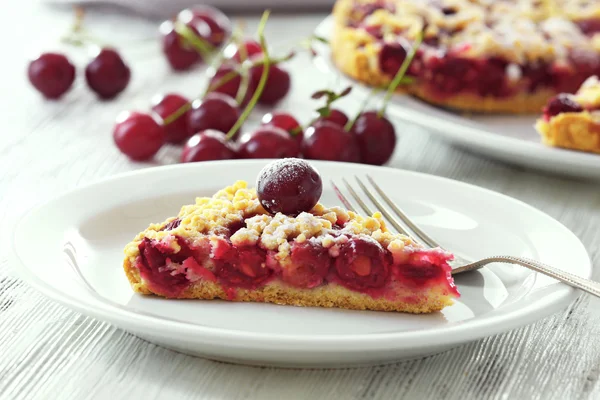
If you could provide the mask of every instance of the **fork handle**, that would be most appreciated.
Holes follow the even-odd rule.
[[[524,258],[509,256],[496,256],[483,259],[460,267],[453,270],[453,274],[464,272],[472,270],[478,269],[485,265],[496,262],[520,265],[558,280],[573,287],[580,289],[597,297],[600,297],[600,283],[587,279],[578,276],[552,267],[537,261],[531,260]]]

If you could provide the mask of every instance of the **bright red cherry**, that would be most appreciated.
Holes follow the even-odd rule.
[[[32,85],[48,99],[58,99],[69,90],[73,83],[75,78],[75,68],[65,55],[54,53],[44,53],[29,63],[28,70],[28,77]]]
[[[302,128],[299,122],[290,114],[285,112],[279,111],[274,111],[274,112],[265,114],[261,121],[263,125],[270,125],[278,127],[286,131],[296,140],[300,146],[302,142],[304,137]]]
[[[291,86],[291,78],[289,73],[276,65],[270,65],[269,72],[264,89],[258,100],[261,104],[270,105],[274,105],[285,97],[289,91]],[[258,86],[263,70],[263,65],[258,65],[250,68],[251,79],[255,87]]]
[[[118,116],[113,132],[113,139],[120,151],[133,160],[140,161],[144,161],[153,157],[163,145],[165,136],[163,128],[151,115],[133,111],[135,112],[124,112]]]
[[[187,142],[181,156],[181,163],[217,160],[233,159],[236,154],[230,142],[228,142],[224,133],[214,130],[206,130],[192,136]]]
[[[369,111],[367,112],[362,112],[353,125],[352,130],[357,138],[360,150],[361,158],[361,162],[374,165],[382,165],[389,161],[394,151],[396,144],[396,136],[394,127],[388,119],[383,116],[379,117],[377,111]]]
[[[305,158],[310,159],[351,162],[360,162],[360,152],[356,138],[354,134],[343,130],[343,128],[330,122],[324,121],[314,126],[312,126],[307,129],[302,147],[302,152]]]
[[[222,64],[210,79],[209,84],[211,88],[210,92],[216,92],[223,93],[235,99],[237,96],[238,91],[241,84],[241,78],[239,74],[235,74],[235,77],[224,83],[220,83],[220,80],[227,75],[235,70],[236,66],[229,64]],[[255,91],[255,87],[253,82],[249,79],[249,85],[243,100],[241,104],[247,104]]]
[[[318,202],[322,193],[322,180],[317,170],[305,160],[294,158],[285,158],[268,163],[258,175],[256,187],[259,200],[262,206],[272,214],[281,213],[294,216],[311,210]]]
[[[331,109],[329,115],[320,117],[315,121],[314,125],[315,125],[321,122],[326,121],[330,122],[341,127],[345,126],[349,120],[349,119],[345,113],[337,109]]]
[[[299,145],[292,139],[288,133],[280,128],[273,126],[262,126],[251,133],[244,134],[240,139],[240,146],[238,152],[239,158],[276,158],[297,157],[299,153]]]
[[[220,46],[229,36],[231,32],[231,22],[228,17],[219,10],[211,6],[205,5],[196,5],[179,13],[179,19],[184,23],[194,23],[198,21],[202,21],[208,25],[210,32],[205,38],[210,44],[216,47]]]
[[[152,109],[163,121],[188,104],[188,100],[180,95],[171,93],[164,95],[158,96],[152,99]],[[179,118],[164,126],[165,133],[167,142],[175,144],[181,143],[189,137],[188,118],[189,111],[184,112]]]
[[[261,46],[257,41],[250,39],[246,39],[243,44],[245,51],[245,60],[249,59],[256,55],[262,54],[262,50]],[[225,48],[225,56],[239,63],[243,59],[238,48],[237,44],[233,43]]]
[[[209,93],[203,100],[197,100],[192,103],[192,108],[189,112],[188,119],[188,127],[191,134],[207,130],[213,129],[221,132],[226,133],[235,125],[240,116],[240,111],[234,99],[222,93]]]
[[[130,80],[131,73],[129,68],[116,50],[108,48],[103,48],[99,53],[87,66],[85,72],[86,79],[88,86],[102,98],[107,99],[113,98],[123,91],[127,86]]]

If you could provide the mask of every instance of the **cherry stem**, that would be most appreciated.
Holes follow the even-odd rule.
[[[93,46],[100,47],[104,47],[100,40],[89,35],[85,31],[83,23],[85,14],[85,12],[83,8],[79,6],[74,6],[75,19],[69,32],[60,38],[61,42],[70,45],[78,47],[87,47],[89,48]]]
[[[357,113],[353,119],[348,121],[344,127],[344,130],[349,132],[352,128],[366,107],[373,96],[383,88],[374,87],[370,92],[361,105],[358,112]]]
[[[236,94],[236,102],[241,105],[249,87],[250,79],[250,75],[249,70],[244,70],[243,67],[240,76],[240,85]],[[240,63],[242,66],[248,58],[248,54],[247,49],[240,37],[240,40],[236,42],[240,58]]]
[[[226,139],[229,140],[241,126],[247,118],[255,106],[265,87],[269,73],[271,61],[269,58],[268,50],[264,33],[264,29],[270,13],[270,10],[265,10],[259,23],[258,30],[259,41],[263,52],[263,69],[257,88],[245,109],[234,125],[229,131],[226,136]]]
[[[215,48],[197,35],[195,31],[185,24],[181,22],[177,21],[174,25],[175,32],[190,44],[191,44],[198,53],[205,59],[209,59],[214,49]]]
[[[397,72],[389,86],[385,95],[383,103],[377,115],[379,119],[385,114],[387,106],[390,100],[396,89],[401,82],[409,67],[423,39],[423,31],[418,36],[409,53],[403,62],[400,68]]]
[[[191,109],[191,102],[188,102],[182,106],[172,113],[165,118],[163,120],[163,126],[169,125],[177,120],[182,116],[188,111]]]

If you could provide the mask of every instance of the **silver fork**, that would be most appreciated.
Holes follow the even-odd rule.
[[[499,256],[489,257],[475,261],[456,256],[451,263],[453,275],[479,269],[490,263],[508,263],[522,266],[551,277],[571,286],[582,290],[600,298],[600,283],[560,270],[537,261],[520,257],[508,256]],[[357,183],[360,188],[392,226],[400,233],[404,234],[427,247],[434,248],[441,246],[414,223],[384,192],[368,174],[367,177],[368,181],[383,200],[412,233],[411,235],[400,223],[382,204],[374,194],[359,178],[355,176]],[[342,179],[343,183],[350,194],[363,210],[366,215],[372,215],[373,211],[346,180]],[[332,186],[337,196],[347,209],[356,213],[356,209],[335,183],[331,181]]]

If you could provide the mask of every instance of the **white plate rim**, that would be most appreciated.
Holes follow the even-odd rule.
[[[551,160],[556,163],[557,167],[554,172],[569,172],[560,169],[565,166],[574,175],[586,177],[600,178],[600,155],[546,146],[541,143],[535,143],[508,136],[504,136],[484,129],[480,129],[450,120],[440,121],[436,118],[423,118],[424,114],[414,112],[413,108],[405,108],[401,106],[400,102],[413,103],[425,103],[411,96],[398,94],[395,99],[388,104],[388,110],[403,120],[428,129],[428,131],[469,149],[478,149],[489,154],[502,154],[528,158],[520,163],[535,166],[531,161],[541,162]],[[314,45],[317,53],[315,64],[321,70],[326,73],[334,73],[344,81],[360,91],[363,96],[369,95],[371,89],[362,83],[348,76],[335,68],[329,59],[330,53],[328,45],[317,41]],[[314,31],[316,35],[329,39],[334,17],[329,15],[320,22]],[[551,168],[540,168],[546,170]],[[506,160],[506,156],[501,158]],[[443,124],[443,128],[439,124]]]
[[[17,224],[12,236],[11,257],[17,273],[27,282],[49,298],[77,311],[123,327],[135,322],[138,326],[168,335],[176,332],[193,339],[201,338],[205,342],[222,343],[229,340],[232,346],[272,349],[276,347],[282,349],[299,348],[310,345],[311,350],[338,352],[343,351],[347,352],[371,350],[399,349],[430,344],[433,338],[439,339],[439,327],[407,332],[356,334],[341,337],[333,335],[315,335],[311,336],[240,331],[165,320],[158,317],[143,315],[131,310],[125,310],[90,298],[80,299],[61,292],[40,279],[22,260],[18,253],[16,240],[19,224]],[[480,321],[474,320],[444,328],[444,340],[435,344],[458,344],[514,329],[545,317],[565,307],[581,294],[575,289],[563,284],[554,284],[552,298],[545,297],[512,312],[486,318]],[[587,278],[591,276],[591,263],[588,252],[576,235],[554,218],[524,202],[485,188],[463,182],[424,173],[393,168],[360,165],[361,168],[378,170],[383,168],[392,173],[412,175],[428,179],[444,181],[460,186],[466,187],[492,195],[526,208],[530,211],[551,220],[566,234],[572,236],[586,260],[586,264],[580,268],[587,272],[583,276]],[[118,179],[186,168],[199,168],[199,163],[147,168],[115,175],[62,193],[30,209],[19,218],[19,223],[53,202],[71,194],[105,184]],[[206,162],[201,164],[240,165],[254,163],[264,163],[269,160],[237,160]],[[358,166],[350,163],[333,163],[339,165]]]

